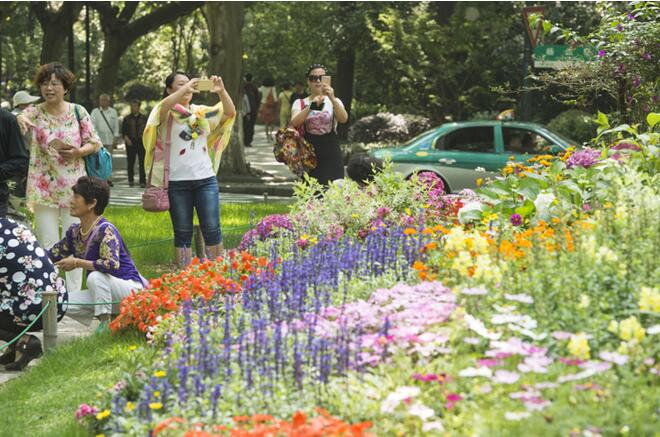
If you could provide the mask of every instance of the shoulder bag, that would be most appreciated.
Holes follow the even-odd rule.
[[[170,162],[170,153],[171,131],[173,119],[172,115],[168,114],[168,120],[165,146],[163,151],[164,155],[164,167],[163,186],[161,187],[151,185],[154,162],[152,159],[147,182],[147,186],[142,196],[142,205],[144,210],[150,212],[161,212],[168,211],[170,207],[168,193]]]
[[[85,165],[88,176],[96,177],[103,180],[106,180],[110,178],[112,173],[112,156],[103,145],[98,151],[84,157]],[[75,114],[78,124],[81,143],[81,148],[83,145],[83,138],[81,128],[81,118],[79,108],[77,104],[74,107]]]

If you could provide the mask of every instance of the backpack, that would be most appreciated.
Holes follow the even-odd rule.
[[[275,103],[274,97],[273,94],[273,89],[271,88],[266,100],[265,104],[269,106],[273,106]]]
[[[103,146],[96,152],[84,157],[86,170],[88,176],[96,177],[103,180],[106,180],[110,178],[112,173],[112,157],[105,147]],[[82,145],[81,118],[78,105],[75,105],[74,108],[76,117],[79,127],[79,132],[81,140],[81,147]]]

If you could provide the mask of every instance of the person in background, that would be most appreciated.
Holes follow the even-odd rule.
[[[87,290],[70,292],[69,297],[72,302],[93,303],[104,302],[104,305],[70,305],[66,314],[89,327],[94,316],[101,322],[100,331],[106,328],[114,309],[115,314],[119,314],[119,304],[110,304],[114,301],[120,301],[130,295],[131,291],[139,291],[148,283],[139,273],[117,228],[103,217],[103,213],[109,201],[110,190],[106,182],[94,177],[82,176],[72,188],[73,196],[70,207],[72,216],[79,218],[80,222],[70,226],[64,238],[49,249],[48,254],[55,265],[65,271],[81,268],[87,272]]]
[[[11,103],[7,101],[2,101],[0,104],[0,109],[3,109],[9,111],[11,110]]]
[[[277,120],[276,118],[277,114],[277,92],[273,78],[268,78],[264,80],[263,85],[258,89],[261,96],[261,100],[259,110],[259,119],[265,124],[266,136],[267,140],[272,141],[273,137],[273,128]]]
[[[223,254],[220,222],[220,206],[217,176],[222,154],[229,142],[236,112],[233,102],[224,86],[222,78],[211,75],[212,86],[210,92],[218,96],[219,102],[212,107],[191,104],[192,95],[197,92],[198,77],[190,79],[185,72],[175,72],[166,77],[164,99],[151,110],[143,138],[146,153],[145,167],[151,174],[151,184],[158,187],[165,185],[165,153],[169,154],[169,175],[168,194],[170,206],[169,210],[173,228],[176,262],[179,267],[185,267],[192,258],[193,216],[196,209],[209,258],[214,259]]]
[[[19,125],[15,116],[4,109],[0,109],[0,217],[6,217],[8,210],[9,192],[7,181],[14,179],[23,179],[27,173],[29,162],[28,154]]]
[[[142,135],[146,126],[147,117],[140,112],[140,100],[135,100],[130,103],[131,113],[123,119],[122,126],[122,133],[126,146],[128,170],[128,176],[129,186],[134,187],[134,170],[137,155],[138,160],[139,184],[143,189],[146,185],[146,180],[144,164],[145,151],[142,139]]]
[[[30,95],[27,91],[21,90],[13,94],[13,104],[14,108],[11,114],[18,115],[25,109],[31,106],[40,99],[39,97]]]
[[[292,103],[296,101],[297,100],[301,100],[308,96],[304,89],[304,84],[300,81],[296,81],[294,84],[294,90],[290,98],[290,102]]]
[[[49,63],[40,67],[34,81],[40,89],[44,102],[27,108],[17,117],[23,131],[29,131],[30,145],[30,161],[26,197],[27,205],[33,212],[37,238],[47,248],[56,243],[71,225],[79,220],[69,214],[69,206],[73,196],[70,189],[80,177],[86,175],[84,157],[98,151],[101,147],[101,142],[96,133],[91,119],[84,107],[69,103],[64,99],[73,85],[76,76],[60,63]],[[82,271],[78,269],[66,273],[67,291],[79,291],[82,284]]]
[[[99,97],[99,107],[93,109],[91,113],[91,119],[95,129],[105,148],[112,154],[116,145],[118,144],[120,136],[119,122],[119,118],[115,109],[110,106],[110,96],[102,93]],[[113,186],[113,180],[108,178],[108,185]]]
[[[291,100],[292,92],[291,87],[289,83],[285,83],[283,86],[283,91],[279,94],[278,98],[279,114],[280,124],[280,128],[285,128],[288,124],[290,120],[291,116]]]
[[[33,234],[26,226],[8,218],[0,218],[0,271],[4,280],[0,280],[0,340],[10,342],[36,319],[42,308],[42,292],[57,292],[57,318],[58,322],[64,315],[68,299],[68,295],[62,279],[58,277],[57,270]],[[24,370],[28,363],[42,354],[41,343],[37,337],[26,333],[6,349],[0,360],[7,370]],[[42,320],[40,317],[27,332],[42,330]]]
[[[250,147],[253,140],[254,132],[254,127],[257,119],[260,102],[259,90],[252,82],[253,76],[249,72],[245,76],[245,83],[243,87],[243,92],[248,97],[250,111],[243,116],[244,140],[244,144],[246,147]]]
[[[327,74],[327,68],[320,64],[314,64],[308,68],[307,77],[311,93],[310,97],[294,101],[292,108],[292,115],[291,124],[295,129],[304,124],[305,132],[305,138],[314,148],[318,163],[316,168],[308,173],[310,177],[314,177],[323,185],[327,186],[330,181],[344,178],[343,157],[336,132],[337,123],[347,123],[348,115],[340,99],[336,98],[333,89],[330,85],[322,83],[321,77]]]

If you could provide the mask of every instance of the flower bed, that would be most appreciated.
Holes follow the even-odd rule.
[[[538,156],[525,163],[512,163],[498,179],[486,182],[478,192],[449,197],[441,195],[431,176],[406,182],[387,170],[362,192],[348,183],[331,187],[322,200],[300,187],[298,203],[289,216],[268,219],[247,239],[246,248],[264,258],[242,253],[243,264],[224,261],[197,265],[154,284],[151,291],[177,289],[176,308],[165,308],[159,317],[143,316],[138,303],[130,302],[115,326],[150,327],[151,345],[135,350],[123,381],[99,395],[98,405],[81,407],[79,418],[93,432],[164,435],[265,435],[269,432],[284,435],[467,435],[650,435],[659,427],[654,395],[659,385],[660,270],[656,260],[660,237],[656,220],[660,215],[658,134],[632,134],[624,141],[618,139],[596,153],[587,149],[559,157]]]

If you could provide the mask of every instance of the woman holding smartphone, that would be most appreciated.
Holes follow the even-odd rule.
[[[335,97],[334,91],[330,83],[330,78],[327,74],[327,68],[320,64],[314,64],[308,68],[307,79],[311,95],[303,99],[295,100],[292,105],[292,114],[291,125],[297,128],[304,124],[305,139],[313,145],[318,161],[317,167],[308,173],[310,177],[314,177],[323,185],[327,186],[330,181],[344,178],[344,172],[343,159],[336,131],[337,124],[348,122],[348,115],[341,100]]]
[[[222,251],[220,224],[219,191],[216,176],[220,164],[222,152],[228,145],[236,113],[234,105],[220,77],[212,75],[210,79],[189,78],[187,74],[179,71],[166,77],[164,99],[153,108],[147,122],[143,137],[145,152],[145,169],[149,175],[151,186],[167,186],[170,206],[169,211],[173,227],[176,262],[182,268],[192,259],[193,210],[196,209],[207,250],[207,257],[217,258]],[[220,101],[212,107],[191,104],[193,94],[202,90],[208,90],[218,95]],[[165,156],[169,157],[169,171],[165,171]]]
[[[30,160],[27,183],[27,205],[33,212],[37,238],[44,247],[50,247],[62,238],[67,229],[74,223],[79,223],[78,219],[70,215],[69,206],[73,196],[70,187],[74,185],[79,178],[86,175],[84,157],[99,150],[102,144],[95,131],[89,115],[84,107],[67,102],[65,98],[74,83],[75,75],[59,63],[50,63],[40,66],[34,81],[35,85],[40,88],[44,102],[25,109],[17,118],[22,128],[29,138]],[[80,291],[82,283],[82,272],[80,268],[66,273],[67,287],[68,291]]]

